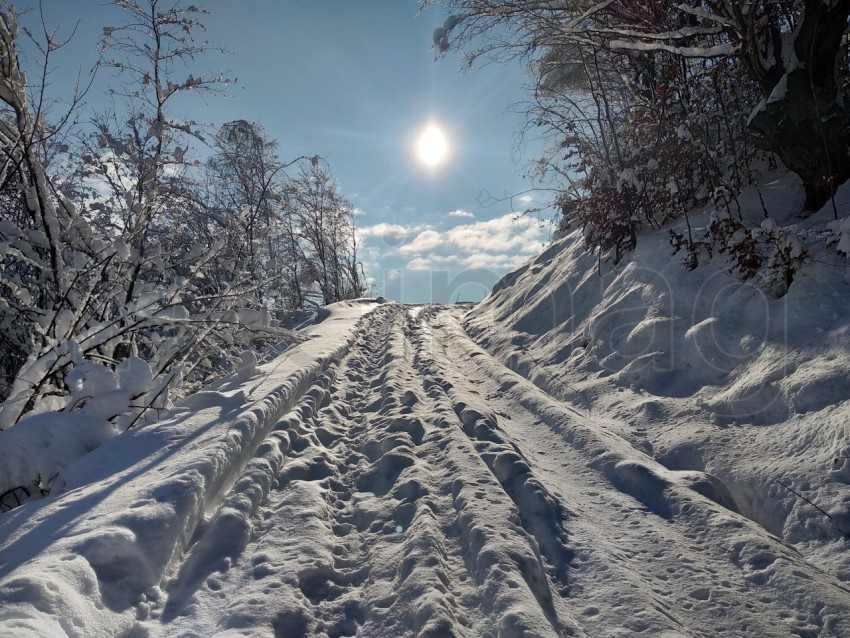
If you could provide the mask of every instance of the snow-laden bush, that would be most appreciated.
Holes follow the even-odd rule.
[[[601,50],[587,55],[593,63],[585,81],[591,98],[563,100],[564,86],[558,90],[545,83],[538,89],[539,99],[546,104],[546,119],[558,114],[557,130],[569,132],[559,137],[550,132],[558,146],[545,170],[570,175],[571,185],[555,201],[562,214],[562,229],[579,226],[592,229],[585,234],[587,247],[618,261],[635,246],[637,229],[644,226],[657,228],[701,205],[734,206],[734,195],[758,174],[753,168],[759,153],[743,137],[743,116],[733,117],[732,112],[743,113],[739,87],[735,87],[728,76],[736,72],[733,64],[692,62],[674,65],[673,59],[658,52],[652,56],[632,56]],[[624,68],[641,77],[653,68],[651,85],[624,81]],[[581,117],[578,111],[591,113],[600,108],[594,115]],[[689,107],[699,102],[699,110]]]
[[[256,338],[286,338],[287,332],[273,326],[242,253],[231,248],[246,245],[243,229],[237,224],[223,225],[209,242],[198,236],[200,214],[184,167],[187,127],[168,118],[166,108],[172,95],[212,87],[217,79],[174,82],[173,56],[187,58],[204,50],[190,39],[198,10],[192,7],[161,15],[127,3],[128,20],[150,22],[150,37],[166,38],[167,49],[144,48],[137,32],[120,26],[110,30],[110,41],[117,52],[131,56],[126,64],[117,59],[110,62],[132,74],[125,94],[147,93],[149,101],[135,101],[124,131],[99,126],[94,135],[102,154],[82,157],[82,181],[65,180],[59,187],[44,165],[49,154],[52,131],[40,117],[40,111],[31,106],[26,79],[18,64],[16,15],[10,7],[0,12],[0,144],[7,158],[0,188],[0,309],[7,342],[4,346],[7,382],[0,411],[0,430],[18,422],[26,413],[65,409],[76,403],[81,371],[107,370],[118,375],[128,361],[144,360],[157,397],[133,396],[131,405],[139,415],[166,404],[169,392],[231,369],[230,360]],[[90,409],[114,389],[102,373],[86,400]],[[145,76],[161,78],[168,88],[143,81]],[[96,190],[95,199],[80,194]],[[226,275],[211,280],[213,270]],[[114,420],[118,412],[101,415]]]
[[[97,447],[106,440],[132,426],[151,408],[158,412],[169,405],[169,389],[175,385],[181,371],[179,367],[155,380],[149,362],[137,357],[129,357],[113,368],[85,358],[78,343],[71,341],[68,345],[71,362],[65,375],[68,396],[46,398],[18,422],[0,433],[0,448],[3,452],[3,461],[0,465],[0,512],[18,505],[32,497],[48,493],[53,481],[70,462]]]
[[[710,214],[708,228],[695,239],[693,231],[688,239],[681,233],[670,231],[670,242],[675,253],[684,250],[683,263],[690,269],[696,268],[703,260],[708,261],[716,254],[725,256],[729,263],[731,272],[746,280],[755,279],[765,291],[778,298],[786,294],[796,274],[810,258],[809,250],[793,229],[781,226],[772,218],[765,218],[759,226],[748,226],[741,217],[737,217],[727,210],[714,211]]]
[[[0,446],[4,459],[0,466],[0,514],[33,498],[47,494],[53,481],[72,461],[99,446],[117,433],[115,426],[105,419],[85,413],[61,412],[50,412],[29,417],[0,433]]]
[[[163,13],[155,1],[116,3],[127,19],[104,29],[101,64],[115,70],[120,83],[108,90],[113,102],[109,112],[68,130],[79,93],[70,98],[71,110],[55,127],[44,120],[44,87],[28,83],[17,58],[18,16],[11,6],[0,7],[0,150],[6,159],[0,166],[0,417],[5,473],[0,478],[3,508],[46,490],[64,462],[110,435],[157,417],[178,398],[223,375],[252,376],[261,350],[276,352],[302,337],[285,328],[289,311],[364,295],[365,279],[358,261],[352,207],[341,194],[327,164],[316,156],[283,163],[260,125],[237,119],[210,135],[207,127],[169,116],[174,97],[190,93],[219,93],[227,81],[221,74],[195,75],[188,66],[212,46],[192,39],[205,10],[175,2]],[[45,70],[61,45],[45,30],[41,53]],[[53,443],[74,436],[81,442],[56,455]],[[211,154],[201,163],[191,144],[210,143]],[[302,169],[297,177],[288,176],[287,169],[296,164]],[[45,452],[36,454],[42,436]]]

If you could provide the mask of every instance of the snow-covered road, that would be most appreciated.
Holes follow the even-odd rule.
[[[160,623],[146,624],[164,635],[189,634],[210,635],[229,629],[248,629],[285,636],[563,636],[666,635],[850,635],[850,597],[845,587],[805,562],[796,552],[725,507],[729,495],[703,475],[668,472],[596,423],[556,402],[485,354],[461,330],[457,308],[381,306],[347,356],[324,375],[277,430],[288,432],[289,448],[268,500],[257,509],[251,538],[235,546],[229,525],[211,526],[197,541],[168,593]]]
[[[116,619],[115,630],[132,614],[124,633],[131,636],[324,636],[397,637],[700,636],[850,636],[850,589],[738,512],[731,495],[719,481],[702,473],[669,471],[618,436],[601,415],[585,415],[554,399],[492,358],[466,335],[461,325],[462,307],[379,305],[351,328],[348,348],[339,349],[315,378],[293,391],[290,409],[260,439],[224,489],[210,491],[201,523],[189,524],[169,561],[161,585],[111,598],[103,589],[135,586],[132,579],[113,580],[101,564],[91,598],[101,597]],[[36,579],[30,563],[18,566],[18,584],[0,561],[0,602],[18,604]],[[0,614],[0,630],[38,628],[34,613]],[[59,622],[67,635],[109,634],[109,623],[70,622]],[[32,593],[25,603],[39,608]],[[143,472],[157,472],[155,460]],[[129,610],[119,600],[134,601]]]

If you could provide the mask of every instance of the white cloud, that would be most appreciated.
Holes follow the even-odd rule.
[[[496,219],[454,227],[446,232],[446,242],[468,253],[509,254],[533,255],[540,251],[542,243],[548,238],[546,230],[540,227],[539,221],[526,216],[506,215]]]
[[[431,270],[435,268],[435,264],[429,259],[417,257],[408,262],[407,267],[409,270],[418,271],[424,271]]]
[[[474,269],[483,269],[502,272],[507,271],[540,252],[549,240],[549,227],[533,217],[513,213],[489,220],[476,221],[470,212],[456,210],[442,216],[443,220],[457,225],[444,230],[433,228],[426,223],[416,224],[381,223],[359,229],[363,244],[361,251],[367,270],[384,272],[398,268],[419,271]]]
[[[461,261],[462,265],[468,268],[496,270],[504,270],[513,268],[529,257],[525,255],[520,256],[507,254],[501,255],[495,255],[488,253],[476,253],[465,257]]]
[[[512,214],[490,220],[459,225],[444,231],[429,229],[421,232],[412,240],[399,246],[398,253],[413,257],[406,266],[412,270],[424,270],[455,267],[480,268],[495,270],[506,270],[539,253],[549,238],[548,229],[534,218]]]
[[[460,267],[464,266],[463,259],[453,255],[445,255],[431,254],[426,257],[416,257],[408,262],[407,268],[411,270],[448,270],[454,267]]]
[[[404,254],[420,254],[434,249],[440,246],[444,243],[443,235],[439,232],[432,229],[428,229],[418,234],[410,243],[402,245],[398,251]]]
[[[374,237],[389,238],[397,240],[403,239],[412,232],[412,228],[403,226],[399,224],[380,223],[370,226],[364,226],[357,229],[362,237]]]

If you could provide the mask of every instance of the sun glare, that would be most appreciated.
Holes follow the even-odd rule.
[[[417,154],[420,160],[429,167],[433,167],[441,163],[447,157],[448,146],[446,138],[441,129],[435,125],[429,125],[421,133],[417,143]]]

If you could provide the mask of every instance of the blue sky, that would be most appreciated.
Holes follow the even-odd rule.
[[[205,38],[231,52],[199,61],[197,70],[226,69],[238,83],[229,89],[229,98],[209,98],[193,119],[218,124],[237,119],[259,122],[280,144],[282,159],[319,154],[328,160],[344,194],[356,205],[363,241],[362,257],[368,274],[376,280],[376,293],[408,302],[479,300],[500,275],[540,250],[550,231],[533,219],[511,214],[529,205],[528,199],[485,204],[489,197],[526,191],[531,183],[520,178],[526,162],[534,155],[534,146],[517,149],[517,137],[524,120],[509,107],[522,99],[523,69],[519,63],[462,71],[457,56],[436,60],[430,45],[433,31],[447,16],[434,7],[420,14],[415,0],[193,0],[208,11]],[[118,22],[119,11],[100,0],[43,0],[47,25],[59,25],[65,34],[79,21],[74,39],[57,64],[51,81],[60,92],[78,68],[91,65],[103,27]],[[447,162],[429,170],[414,156],[416,136],[428,122],[438,122],[448,137],[450,156]],[[12,2],[19,11],[38,4],[32,0]],[[96,87],[88,97],[95,108],[102,99]]]

